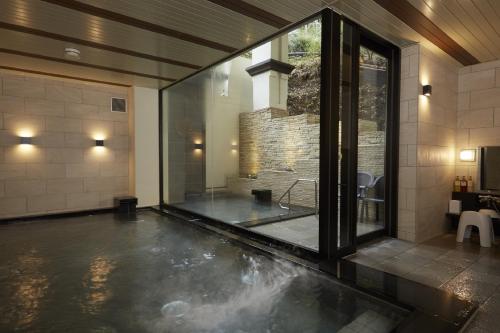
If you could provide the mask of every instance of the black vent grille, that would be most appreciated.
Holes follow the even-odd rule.
[[[127,106],[126,99],[122,98],[118,98],[112,97],[111,102],[111,111],[114,112],[127,112]]]

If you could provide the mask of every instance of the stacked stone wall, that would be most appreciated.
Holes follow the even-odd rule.
[[[273,193],[273,200],[278,201],[282,194],[299,178],[314,179],[319,180],[319,138],[320,132],[319,115],[303,114],[291,116],[284,110],[271,108],[263,110],[239,114],[239,132],[240,140],[239,159],[240,171],[239,177],[229,177],[228,182],[229,191],[250,196],[251,190],[259,188],[271,189]],[[358,170],[368,171],[377,176],[383,175],[384,167],[385,136],[383,131],[377,131],[375,123],[361,120],[360,125]],[[315,203],[314,192],[314,183],[304,182],[294,187],[291,198],[292,204],[314,207]],[[257,176],[250,180],[249,175]]]

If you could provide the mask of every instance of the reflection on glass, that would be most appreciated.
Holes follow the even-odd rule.
[[[319,177],[319,123],[321,26],[320,20],[313,20],[258,47],[206,70],[163,91],[164,201],[171,206],[224,222],[239,225],[270,236],[318,250],[318,221],[315,208],[318,194],[316,187]]]
[[[348,23],[341,21],[341,48],[340,52],[341,56],[340,68],[339,115],[338,138],[339,142],[338,171],[338,204],[338,240],[338,247],[341,248],[350,246],[352,241],[351,214],[349,203],[349,188],[353,185],[349,183],[349,171],[353,161],[350,160],[352,147],[351,140],[352,125],[354,113],[352,109],[353,77],[352,66],[353,68],[353,28]]]
[[[387,105],[388,59],[366,47],[360,47],[359,89],[358,139],[358,174],[357,178],[358,212],[357,234],[360,235],[383,229],[385,225],[385,180],[384,175],[385,161]]]

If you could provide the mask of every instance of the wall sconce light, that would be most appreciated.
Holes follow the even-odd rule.
[[[20,144],[23,145],[31,145],[32,143],[32,137],[20,137]]]
[[[194,143],[194,149],[197,150],[202,150],[204,148],[204,144],[202,143]]]
[[[472,149],[463,149],[462,151],[461,149],[459,156],[459,160],[465,162],[474,162],[476,158],[476,150]]]
[[[95,140],[95,146],[98,147],[104,147],[104,140]]]
[[[236,144],[232,144],[231,147],[232,152],[233,151],[237,151],[238,149],[238,145]]]
[[[432,95],[432,86],[430,85],[423,85],[422,89],[422,93],[423,95],[428,97]]]

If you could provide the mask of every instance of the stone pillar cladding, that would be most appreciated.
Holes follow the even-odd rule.
[[[270,69],[256,74],[252,74],[253,90],[253,110],[261,110],[267,108],[271,108],[286,109],[288,92],[288,75],[278,70],[274,70]],[[281,64],[288,64],[288,37],[286,34],[260,46],[252,50],[252,67],[267,63],[271,60]]]

